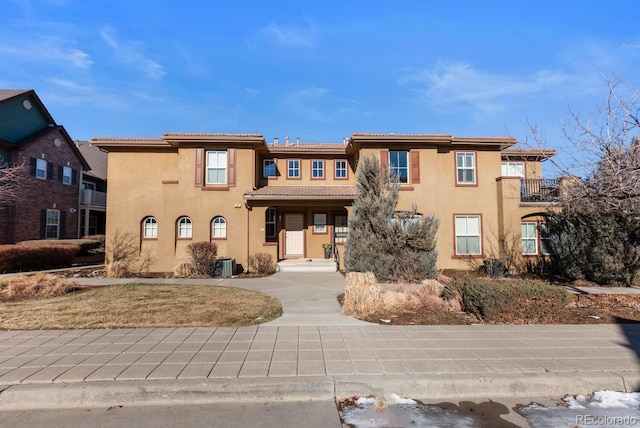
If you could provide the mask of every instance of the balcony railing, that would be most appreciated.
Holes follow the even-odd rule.
[[[83,189],[80,193],[80,204],[85,206],[89,206],[106,207],[106,193],[90,189]]]
[[[521,202],[553,202],[558,200],[560,196],[560,189],[558,179],[521,179],[521,185],[520,198]]]

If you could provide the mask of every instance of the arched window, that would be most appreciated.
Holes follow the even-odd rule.
[[[158,224],[156,218],[152,216],[144,217],[143,224],[143,238],[150,239],[157,239],[157,234]]]
[[[190,218],[186,216],[178,218],[177,230],[178,228],[178,238],[192,238],[192,222]]]
[[[221,216],[217,216],[212,220],[211,227],[211,235],[212,239],[226,239],[227,235],[227,227],[226,220]]]

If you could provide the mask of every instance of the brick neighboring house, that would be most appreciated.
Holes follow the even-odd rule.
[[[78,200],[82,171],[89,167],[63,126],[57,124],[33,90],[0,90],[0,157],[5,164],[25,165],[24,180],[21,184],[20,195],[17,199],[0,208],[0,244],[12,243],[34,239],[78,238],[79,200]]]
[[[154,260],[151,271],[172,271],[177,264],[189,260],[185,246],[196,241],[215,241],[220,256],[233,258],[245,268],[250,255],[267,252],[277,260],[320,258],[324,256],[323,244],[330,244],[337,250],[340,267],[348,231],[348,221],[356,193],[356,170],[359,159],[365,156],[374,156],[400,179],[399,211],[411,210],[414,203],[420,214],[435,214],[440,220],[438,235],[438,269],[469,269],[469,260],[504,256],[505,249],[502,243],[506,237],[521,240],[523,257],[540,256],[546,252],[541,227],[544,213],[557,199],[561,186],[558,180],[543,180],[541,162],[556,154],[554,150],[535,151],[513,147],[518,141],[512,137],[457,137],[446,134],[391,134],[355,133],[340,143],[303,143],[290,141],[267,143],[261,134],[221,134],[165,133],[161,138],[93,138],[92,143],[109,154],[109,188],[107,210],[107,238],[118,230],[133,233],[142,251],[151,250]]]

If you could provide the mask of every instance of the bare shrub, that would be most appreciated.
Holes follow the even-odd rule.
[[[105,254],[105,268],[108,278],[119,278],[126,277],[131,271],[134,264],[138,257],[139,249],[134,235],[129,232],[124,232],[118,229],[111,238],[108,243]]]
[[[267,253],[256,253],[256,254],[249,256],[249,266],[256,272],[260,274],[273,274],[276,270],[276,264],[271,254]]]
[[[174,277],[177,278],[189,278],[193,276],[194,274],[193,267],[192,263],[188,262],[182,262],[177,265],[174,269]]]
[[[437,280],[427,279],[422,281],[422,287],[423,292],[437,296],[441,296],[444,289],[445,285]]]
[[[395,291],[387,291],[381,293],[381,300],[379,309],[388,312],[394,312],[401,311],[405,308],[407,300],[408,295],[402,292]]]
[[[379,286],[349,285],[345,287],[345,294],[343,302],[342,312],[343,314],[357,317],[375,313],[381,305],[381,290]]]
[[[210,277],[215,277],[217,252],[217,246],[215,243],[204,241],[193,243],[187,246],[187,252],[190,256],[194,274]]]
[[[375,274],[372,272],[347,272],[345,281],[347,285],[355,285],[372,286],[376,284],[377,280]]]
[[[0,282],[0,288],[3,295],[8,298],[20,297],[24,298],[45,297],[52,297],[62,295],[80,288],[78,285],[64,280],[52,274],[39,273],[34,275],[28,276],[24,275],[10,278]]]

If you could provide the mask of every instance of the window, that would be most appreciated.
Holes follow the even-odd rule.
[[[52,210],[48,209],[46,212],[46,220],[45,239],[59,239],[60,219],[60,210]]]
[[[266,210],[265,217],[265,234],[266,240],[271,240],[277,238],[276,215],[276,207],[270,207]]]
[[[70,167],[64,166],[62,168],[62,173],[61,180],[63,184],[70,185],[72,184],[72,170]]]
[[[525,174],[524,163],[522,162],[501,162],[501,175],[509,177],[517,177],[524,178]]]
[[[456,255],[479,255],[482,253],[481,244],[481,238],[480,215],[457,215],[455,218],[455,243]]]
[[[347,161],[345,160],[336,160],[335,163],[335,177],[336,179],[347,178]]]
[[[82,185],[83,189],[88,190],[96,190],[96,184],[91,182],[83,182]]]
[[[314,221],[313,232],[316,233],[327,233],[327,214],[323,213],[314,213]]]
[[[192,238],[192,222],[190,218],[185,216],[178,219],[178,238]]]
[[[288,160],[287,167],[287,177],[290,178],[300,178],[300,160]]]
[[[475,157],[475,153],[471,152],[457,152],[456,155],[457,184],[469,185],[470,184],[476,184],[476,176]]]
[[[552,253],[549,241],[550,240],[545,223],[535,222],[521,222],[522,255],[550,255]]]
[[[148,239],[157,239],[157,233],[158,225],[157,221],[155,217],[149,216],[151,217],[146,217],[143,221],[143,238]]]
[[[36,165],[35,176],[40,179],[46,179],[47,175],[47,163],[45,160],[41,159],[36,159]]]
[[[272,159],[264,159],[263,162],[263,177],[265,178],[272,177],[276,177],[276,164],[274,160]]]
[[[538,255],[538,230],[536,222],[522,222],[521,225],[522,253],[522,254],[527,255]]]
[[[216,216],[212,221],[211,232],[212,239],[226,239],[227,235],[227,224],[225,218],[220,216]]]
[[[347,214],[334,214],[334,241],[336,244],[341,243],[343,244],[346,243],[349,231],[347,216]]]
[[[319,179],[324,178],[324,167],[325,163],[324,160],[312,160],[312,178]]]
[[[398,183],[408,183],[409,181],[408,154],[410,153],[407,151],[389,151],[389,160],[390,174],[398,179]]]
[[[206,184],[227,184],[227,151],[208,151],[206,158]]]

